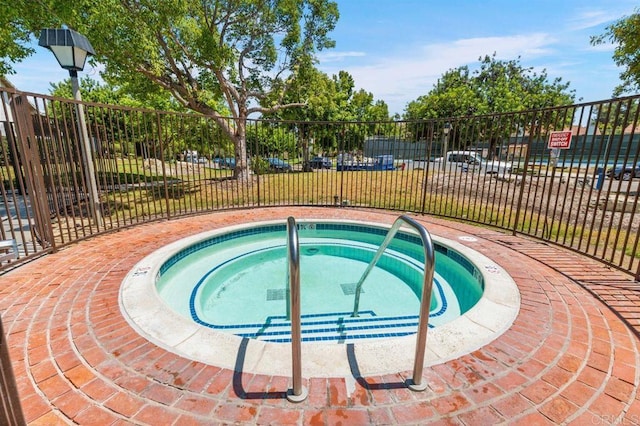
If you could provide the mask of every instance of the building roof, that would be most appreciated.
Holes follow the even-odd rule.
[[[16,89],[16,87],[4,76],[0,75],[0,87],[10,88],[12,89]]]

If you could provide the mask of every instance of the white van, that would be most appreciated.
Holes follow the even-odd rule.
[[[484,159],[478,152],[472,151],[447,151],[446,166],[448,171],[456,170],[467,171],[479,170],[489,174],[498,174],[502,175],[511,173],[513,170],[513,163],[501,161]],[[442,167],[445,159],[441,157],[434,161],[436,170]]]

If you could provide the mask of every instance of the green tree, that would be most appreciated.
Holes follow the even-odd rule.
[[[39,37],[39,31],[43,28],[61,25],[65,23],[60,17],[79,16],[82,9],[81,5],[69,0],[60,1],[56,0],[7,0],[2,2],[0,17],[0,75],[14,74],[13,64],[21,61],[35,52],[33,45],[34,37]]]
[[[312,65],[303,69],[289,81],[290,89],[283,102],[288,103],[297,100],[304,100],[305,104],[303,107],[280,110],[265,115],[265,118],[284,120],[288,123],[284,125],[298,134],[302,145],[302,153],[305,161],[308,161],[312,143],[315,151],[335,148],[336,140],[335,133],[328,130],[327,125],[317,124],[308,124],[312,122],[323,122],[332,120],[335,109],[335,86],[333,80]]]
[[[302,102],[280,103],[288,88],[287,80],[309,61],[315,51],[334,46],[327,34],[334,28],[338,13],[336,4],[327,0],[242,0],[177,1],[173,0],[111,0],[100,2],[95,6],[91,21],[85,24],[83,30],[105,58],[107,78],[133,82],[143,88],[150,82],[166,89],[185,107],[213,117],[234,142],[236,162],[235,176],[243,180],[248,179],[246,136],[246,119],[253,113],[263,114],[280,109],[301,106]],[[222,115],[218,99],[224,99],[227,108]],[[237,120],[227,121],[224,116],[227,112]]]
[[[480,58],[480,67],[472,72],[467,65],[447,71],[438,81],[431,92],[409,103],[405,111],[404,118],[410,119],[457,117],[461,116],[507,112],[570,104],[575,100],[575,91],[569,89],[570,82],[563,83],[561,78],[557,78],[550,82],[545,69],[538,74],[531,68],[523,68],[519,59],[507,61],[497,60],[494,55]]]
[[[640,13],[636,12],[615,22],[614,24],[608,26],[603,34],[591,38],[592,45],[601,45],[609,42],[616,45],[613,55],[613,59],[616,65],[624,69],[620,74],[621,84],[614,89],[613,96],[619,96],[625,93],[634,93],[640,90]]]
[[[252,114],[262,114],[304,105],[304,101],[282,102],[289,89],[291,78],[311,64],[317,51],[333,47],[334,43],[328,36],[335,26],[339,15],[336,2],[328,0],[101,0],[42,0],[42,4],[51,1],[57,23],[67,25],[88,37],[97,53],[93,60],[106,64],[103,76],[107,82],[124,85],[140,93],[161,88],[171,93],[178,102],[186,108],[212,117],[234,143],[236,161],[235,177],[244,180],[248,179],[246,136],[246,119]],[[22,26],[33,31],[32,24]],[[229,115],[235,120],[226,120]]]
[[[112,143],[114,149],[124,155],[137,151],[153,156],[153,150],[141,147],[145,142],[145,137],[151,135],[155,132],[155,127],[143,121],[137,120],[136,115],[121,109],[117,114],[117,119],[107,110],[98,106],[88,106],[85,110],[91,124],[103,132],[100,136]],[[165,111],[186,112],[186,108],[181,105],[166,91],[158,90],[143,93],[127,91],[127,86],[118,86],[108,83],[102,83],[87,76],[81,78],[79,83],[82,101],[100,104],[118,105],[135,108],[148,108]],[[50,94],[55,97],[73,99],[73,92],[70,78],[58,83],[51,83]],[[169,149],[168,141],[186,140],[190,130],[182,129],[182,136],[162,138]],[[145,135],[136,132],[134,137],[127,128],[145,128]],[[181,150],[188,148],[202,150],[203,146],[180,146]],[[64,107],[62,103],[52,102],[51,107]],[[168,116],[162,115],[159,120],[168,121]],[[131,148],[130,144],[137,146],[135,150]],[[170,152],[167,148],[164,152]]]
[[[291,82],[295,95],[300,99],[306,99],[305,107],[279,111],[268,117],[292,121],[291,126],[297,127],[296,131],[300,135],[304,145],[303,152],[307,153],[306,147],[313,141],[315,151],[330,151],[349,146],[349,149],[361,147],[365,137],[380,132],[383,126],[377,126],[369,122],[389,120],[388,107],[384,101],[375,101],[372,94],[362,89],[356,91],[354,78],[347,71],[342,71],[331,77],[312,67],[300,74]],[[307,122],[339,122],[337,131],[328,129],[326,125],[314,125]]]
[[[12,74],[14,72],[12,64],[22,60],[34,53],[34,49],[30,46],[32,30],[35,26],[33,22],[39,14],[30,14],[31,9],[27,8],[24,0],[18,0],[13,2],[4,1],[2,7],[2,13],[0,13],[0,75]]]
[[[575,98],[575,91],[569,89],[570,83],[557,78],[550,82],[545,69],[539,73],[530,68],[525,68],[520,63],[520,59],[507,61],[497,60],[495,55],[480,58],[480,67],[472,72],[467,65],[447,71],[438,81],[431,92],[409,103],[404,114],[404,119],[450,119],[457,117],[484,115],[491,116],[484,125],[466,129],[460,127],[464,122],[454,127],[452,135],[456,144],[461,145],[479,140],[488,140],[492,151],[496,142],[528,124],[515,121],[501,122],[492,116],[503,113],[572,104]],[[414,138],[419,139],[437,136],[433,132],[425,133],[432,126],[416,126]],[[465,141],[457,140],[461,135],[465,137]],[[513,120],[509,116],[503,120]]]
[[[34,49],[29,46],[30,32],[17,22],[19,18],[4,13],[0,13],[0,75],[4,75],[13,73],[11,64],[20,61],[33,53]]]
[[[81,96],[84,101],[104,104],[119,105],[136,108],[148,108],[166,111],[186,111],[186,108],[176,102],[176,101],[168,92],[161,90],[141,93],[135,90],[133,91],[127,90],[127,86],[117,86],[110,83],[102,83],[90,77],[86,76],[80,78],[79,84]],[[66,79],[58,83],[51,83],[50,94],[51,96],[73,99],[73,93],[70,79]]]

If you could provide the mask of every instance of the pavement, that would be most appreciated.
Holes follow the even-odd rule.
[[[33,219],[29,198],[17,193],[6,191],[6,200],[0,200],[0,220],[2,224],[3,232],[2,234],[4,239],[15,239],[17,243],[20,253],[24,256],[27,251],[31,251],[29,246],[33,246],[33,238],[31,226]]]
[[[511,275],[520,290],[521,308],[511,327],[489,344],[455,359],[425,367],[422,380],[429,385],[423,393],[409,390],[404,383],[412,374],[412,365],[399,365],[396,373],[366,376],[355,369],[349,375],[302,378],[309,397],[298,404],[287,401],[286,392],[292,386],[290,377],[244,372],[240,355],[231,369],[184,358],[143,338],[132,329],[120,311],[118,297],[121,281],[138,261],[165,244],[189,235],[236,224],[293,217],[300,218],[339,218],[392,224],[400,212],[336,208],[285,207],[228,211],[142,225],[83,241],[33,261],[0,276],[0,310],[26,423],[33,425],[99,424],[104,425],[147,424],[157,425],[274,424],[310,425],[419,424],[473,425],[498,424],[554,425],[640,424],[640,407],[637,389],[640,382],[639,334],[640,330],[640,285],[628,275],[579,254],[546,243],[485,228],[424,216],[415,216],[432,234],[455,240],[487,256]]]

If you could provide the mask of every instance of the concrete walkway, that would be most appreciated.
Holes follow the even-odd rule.
[[[550,424],[640,424],[640,406],[637,390],[640,381],[639,330],[640,300],[637,283],[628,276],[589,259],[549,245],[478,227],[427,217],[416,217],[435,235],[456,240],[486,255],[514,276],[522,297],[520,312],[512,327],[492,343],[461,358],[424,369],[424,380],[430,385],[425,392],[413,392],[404,387],[412,366],[400,367],[397,374],[371,377],[350,376],[305,378],[309,396],[303,403],[289,403],[284,396],[291,383],[288,377],[248,374],[184,359],[143,339],[127,324],[119,310],[118,293],[120,282],[137,261],[163,245],[189,235],[234,224],[285,218],[343,218],[392,224],[399,212],[299,207],[257,209],[225,212],[141,226],[82,242],[0,276],[0,308],[26,421],[34,425],[79,424],[138,424],[169,425],[230,424],[350,424]],[[475,236],[477,241],[458,240],[462,236]]]

